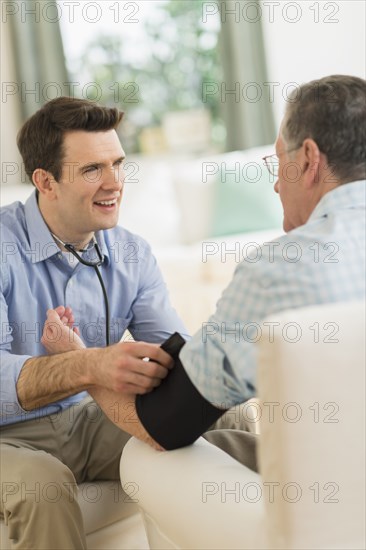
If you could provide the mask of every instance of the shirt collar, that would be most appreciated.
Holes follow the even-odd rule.
[[[308,221],[327,216],[329,214],[338,210],[357,208],[365,208],[366,200],[366,180],[359,180],[354,182],[342,184],[325,194],[319,202],[311,214]]]
[[[60,253],[60,249],[54,240],[48,227],[43,218],[38,205],[36,189],[27,200],[25,204],[25,216],[28,232],[30,246],[32,251],[31,258],[32,263],[37,263],[48,259]],[[97,241],[105,260],[109,263],[110,262],[110,258],[103,231],[98,231],[95,235]]]
[[[105,238],[104,231],[96,231],[95,235],[97,242],[100,248],[101,252],[104,257],[104,262],[105,260],[107,266],[110,262],[110,256],[108,248],[106,244]]]

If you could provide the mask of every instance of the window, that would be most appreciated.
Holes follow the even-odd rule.
[[[101,2],[75,3],[72,16],[62,17],[60,21],[70,81],[70,93],[77,96],[99,101],[106,105],[115,106],[127,112],[121,130],[124,147],[130,152],[162,152],[166,151],[201,152],[213,147],[219,150],[223,147],[226,135],[223,121],[221,117],[219,94],[204,94],[207,83],[222,81],[218,42],[220,23],[219,15],[203,22],[201,0],[166,0],[146,2],[105,1]],[[59,7],[63,7],[63,1],[59,0]]]

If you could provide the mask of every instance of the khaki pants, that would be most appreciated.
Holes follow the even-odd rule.
[[[253,432],[254,428],[254,423],[248,420],[246,409],[244,405],[239,405],[227,411],[203,436],[209,442],[220,448],[245,466],[256,472],[258,472],[256,448],[259,435]]]
[[[82,517],[76,498],[76,484],[86,481],[101,480],[118,480],[120,458],[123,448],[130,436],[118,428],[106,418],[95,402],[89,397],[59,414],[2,427],[1,434],[1,453],[0,472],[2,497],[0,511],[7,523],[13,549],[60,550],[86,548]],[[239,426],[232,415],[219,420],[205,436],[207,440],[221,448],[250,467],[255,467],[254,435],[234,429],[221,429],[225,427],[247,429],[243,422]]]
[[[6,426],[1,430],[1,480],[2,494],[1,511],[8,526],[13,549],[81,549],[86,548],[82,517],[75,495],[76,484],[84,481],[103,480],[118,480],[120,457],[124,446],[130,436],[119,429],[107,419],[94,401],[89,397],[59,414]],[[57,499],[51,495],[57,491]]]

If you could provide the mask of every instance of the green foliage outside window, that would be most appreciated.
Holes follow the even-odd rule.
[[[99,34],[89,42],[80,58],[80,65],[77,69],[78,78],[96,84],[95,89],[90,85],[88,95],[91,100],[96,98],[92,91],[103,90],[103,96],[99,99],[105,104],[118,107],[127,112],[122,134],[125,145],[129,152],[137,152],[139,148],[138,135],[143,128],[161,125],[164,113],[204,107],[210,111],[213,125],[213,142],[220,144],[225,138],[221,117],[219,96],[210,95],[204,103],[202,97],[202,87],[205,82],[222,82],[222,76],[218,50],[219,24],[206,23],[202,22],[202,8],[203,0],[171,0],[166,2],[155,3],[154,17],[139,23],[144,25],[142,43],[124,38],[123,34]]]

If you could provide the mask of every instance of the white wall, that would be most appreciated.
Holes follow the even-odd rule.
[[[365,29],[366,11],[366,3],[362,0],[338,0],[334,2],[305,0],[294,2],[284,0],[271,1],[261,0],[262,18],[270,83],[280,83],[274,89],[274,106],[276,122],[278,127],[283,114],[287,95],[293,87],[287,85],[292,82],[301,83],[332,74],[348,74],[365,78],[366,56],[366,33]]]

